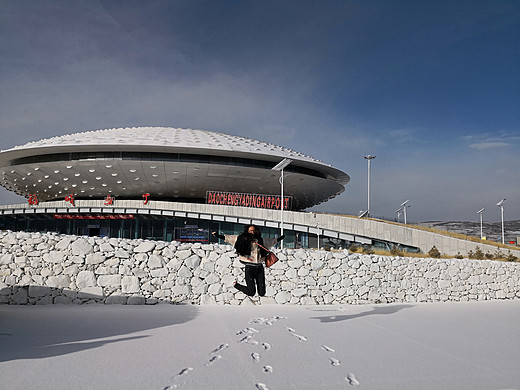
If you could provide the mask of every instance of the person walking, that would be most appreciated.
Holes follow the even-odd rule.
[[[214,236],[223,240],[234,246],[239,256],[240,262],[245,265],[245,274],[246,286],[235,282],[234,287],[249,296],[254,296],[258,290],[258,296],[264,296],[266,292],[265,276],[264,267],[265,258],[268,253],[267,249],[272,247],[285,238],[285,235],[275,238],[263,238],[259,228],[255,225],[248,225],[244,227],[244,232],[239,235],[223,235],[216,232],[211,232]]]

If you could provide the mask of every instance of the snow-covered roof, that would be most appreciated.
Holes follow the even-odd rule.
[[[117,128],[82,132],[48,138],[15,147],[11,150],[29,149],[51,147],[59,147],[79,145],[83,147],[90,145],[112,145],[116,146],[133,145],[156,147],[168,147],[192,149],[203,149],[277,156],[283,158],[288,158],[317,163],[323,163],[319,160],[288,148],[249,138],[211,131],[165,127],[133,127],[131,128]]]

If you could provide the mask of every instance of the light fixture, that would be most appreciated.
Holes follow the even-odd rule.
[[[370,217],[370,174],[371,160],[376,158],[376,156],[366,155],[368,156],[364,156],[364,160],[365,158],[368,162],[368,172],[367,191],[367,200],[368,198],[367,205],[367,211],[366,216]]]
[[[498,202],[497,204],[498,208],[499,206],[501,210],[502,231],[502,243],[505,244],[504,227],[504,216],[503,205],[506,200],[505,198]]]
[[[274,166],[271,170],[276,171],[280,171],[280,177],[279,181],[281,186],[280,210],[280,217],[281,221],[280,224],[280,228],[281,236],[285,235],[284,234],[283,226],[284,220],[283,221],[284,202],[284,175],[283,170],[294,161],[291,159],[285,158]],[[280,247],[283,248],[283,241],[280,241]]]
[[[411,207],[406,204],[410,201],[408,200],[407,200],[401,204],[404,216],[404,224],[407,224],[407,216],[406,211],[407,207]]]

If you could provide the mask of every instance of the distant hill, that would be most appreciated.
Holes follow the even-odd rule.
[[[475,236],[480,238],[480,222],[454,221],[445,222],[435,221],[425,221],[417,224],[421,226],[463,234],[471,236]],[[487,240],[501,242],[501,236],[502,226],[501,222],[483,222],[483,236],[487,238]],[[511,221],[505,221],[504,226],[506,243],[509,241],[513,241],[517,242],[517,238],[520,237],[520,220],[515,220]]]

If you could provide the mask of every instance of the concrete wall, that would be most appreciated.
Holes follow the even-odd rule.
[[[161,302],[207,304],[251,304],[252,300],[232,287],[235,281],[243,282],[243,267],[238,260],[234,249],[228,245],[183,244],[175,242],[117,239],[3,231],[0,235],[0,303],[9,304],[78,304],[96,302],[123,304],[153,304]],[[259,301],[264,304],[353,304],[366,303],[458,301],[520,298],[520,263],[508,263],[484,260],[455,260],[419,259],[307,250],[277,250],[280,261],[266,272],[267,294]]]

